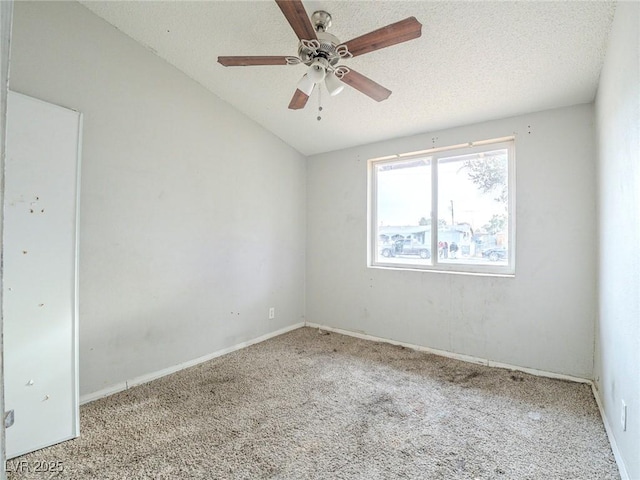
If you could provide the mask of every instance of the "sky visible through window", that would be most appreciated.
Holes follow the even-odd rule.
[[[378,221],[380,226],[400,226],[417,225],[422,217],[430,219],[431,205],[431,165],[421,165],[382,171],[377,175],[378,187]]]
[[[401,226],[418,225],[421,218],[429,219],[431,214],[431,165],[427,164],[418,166],[379,171],[377,176],[378,210],[378,226]],[[439,200],[438,217],[449,225],[451,224],[451,202],[453,202],[455,224],[465,222],[471,224],[472,228],[477,229],[488,223],[493,215],[504,213],[504,206],[495,200],[495,194],[482,192],[471,180],[461,161],[454,158],[450,161],[440,161],[438,167]]]

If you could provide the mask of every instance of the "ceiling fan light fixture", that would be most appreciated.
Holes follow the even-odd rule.
[[[297,84],[297,89],[301,91],[303,93],[308,96],[310,96],[313,89],[315,85],[315,82],[309,78],[309,77],[306,73]]]
[[[307,76],[315,83],[319,83],[323,81],[325,77],[326,73],[325,65],[323,64],[321,59],[315,59],[308,69]]]
[[[334,72],[331,72],[326,75],[325,80],[325,85],[330,96],[335,96],[342,92],[344,88],[344,84],[337,78]]]

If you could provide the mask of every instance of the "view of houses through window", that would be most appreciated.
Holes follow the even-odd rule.
[[[421,156],[372,162],[371,182],[372,214],[372,265],[482,272],[512,273],[513,261],[509,251],[512,235],[511,200],[509,184],[512,142],[457,148]]]

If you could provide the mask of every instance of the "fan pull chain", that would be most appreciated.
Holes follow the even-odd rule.
[[[320,121],[321,121],[322,118],[320,112],[322,112],[322,107],[321,100],[322,102],[321,92],[321,88],[318,88],[318,101],[319,99],[318,113],[317,120]]]

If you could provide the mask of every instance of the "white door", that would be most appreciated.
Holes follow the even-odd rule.
[[[77,216],[81,115],[77,112],[9,91],[8,97],[5,178],[3,310],[4,314],[5,405],[7,410],[14,410],[15,424],[6,430],[6,457],[10,458],[79,436],[77,296]]]

